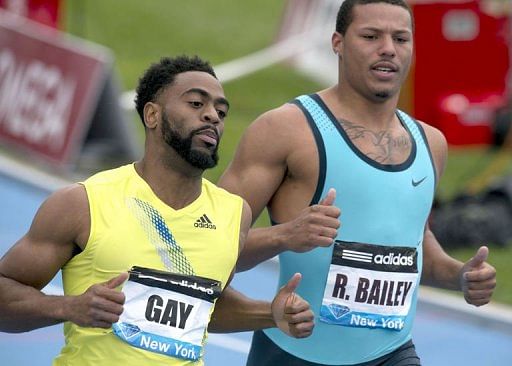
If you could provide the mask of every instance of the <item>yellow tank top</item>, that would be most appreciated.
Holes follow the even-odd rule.
[[[138,266],[205,277],[220,281],[223,288],[237,260],[240,224],[243,202],[241,198],[226,191],[203,179],[201,195],[184,209],[175,210],[163,203],[130,164],[119,168],[98,173],[84,182],[89,202],[91,222],[90,234],[85,250],[72,258],[64,267],[62,272],[65,295],[80,295],[93,284],[107,281],[134,266]],[[66,321],[64,325],[65,343],[60,355],[54,360],[54,365],[124,365],[202,365],[203,361],[193,362],[165,356],[132,347],[115,336],[111,329],[85,328]],[[166,250],[169,245],[179,249],[171,251]]]

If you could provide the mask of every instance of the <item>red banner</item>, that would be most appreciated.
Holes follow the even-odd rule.
[[[510,68],[511,16],[506,12],[505,1],[485,1],[470,0],[462,2],[438,1],[434,4],[423,1],[413,7],[416,25],[416,61],[414,75],[414,116],[439,128],[444,133],[450,145],[488,144],[492,142],[492,125],[496,109],[504,103],[507,90],[507,76]]]
[[[112,57],[107,49],[68,36],[53,29],[0,10],[0,140],[60,166],[70,163],[81,147],[100,94],[111,67]]]
[[[59,12],[61,0],[0,0],[0,7],[21,16],[27,17],[30,19],[49,26],[56,28],[58,27],[59,17]]]

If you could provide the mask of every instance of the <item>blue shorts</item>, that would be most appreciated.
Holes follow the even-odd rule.
[[[256,331],[253,336],[252,343],[246,366],[274,366],[278,365],[295,366],[344,366],[342,365],[325,365],[307,361],[294,356],[280,348],[261,331]],[[358,364],[350,366],[421,366],[421,362],[416,352],[415,347],[412,341],[408,341],[394,351],[386,355],[372,361]]]

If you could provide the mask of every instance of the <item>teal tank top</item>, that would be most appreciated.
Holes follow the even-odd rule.
[[[420,276],[422,267],[422,244],[425,225],[432,205],[437,178],[429,146],[423,129],[419,123],[400,110],[395,112],[410,136],[412,146],[410,155],[405,162],[395,165],[381,164],[369,158],[356,148],[334,116],[318,95],[301,96],[293,101],[303,112],[313,133],[319,153],[319,175],[316,191],[310,204],[317,204],[332,186],[337,191],[335,204],[341,209],[341,226],[336,239],[344,242],[367,243],[380,246],[411,247],[417,249],[417,269]],[[376,328],[359,328],[328,324],[320,321],[319,316],[333,250],[332,246],[326,248],[318,248],[306,253],[284,252],[279,256],[280,266],[279,286],[283,285],[294,273],[301,272],[303,277],[297,293],[309,301],[317,319],[313,335],[305,339],[292,339],[276,329],[265,330],[266,334],[281,348],[297,357],[313,362],[330,365],[349,365],[370,361],[389,353],[411,339],[411,331],[416,310],[417,287],[412,295],[411,306],[401,331]]]

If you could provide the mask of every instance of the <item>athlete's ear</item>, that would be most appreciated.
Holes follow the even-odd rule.
[[[158,104],[153,102],[149,102],[145,104],[143,112],[144,118],[144,123],[147,128],[151,129],[155,128],[158,124],[160,120],[161,114],[161,106]]]
[[[343,36],[338,32],[334,32],[332,35],[331,39],[331,43],[332,47],[334,53],[338,55],[338,57],[341,57],[343,45]]]

